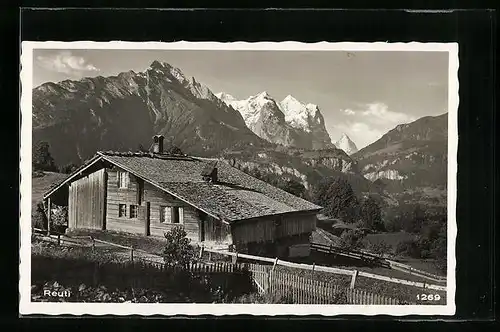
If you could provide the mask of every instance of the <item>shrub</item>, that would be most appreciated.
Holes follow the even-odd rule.
[[[421,256],[421,250],[418,243],[418,240],[407,240],[399,243],[398,244],[396,248],[396,254],[407,256],[415,258],[420,258]]]
[[[192,261],[195,256],[194,248],[190,244],[190,239],[187,238],[187,234],[183,227],[177,226],[165,233],[165,237],[167,241],[163,253],[164,262],[169,266],[176,267],[183,267],[187,265]]]
[[[41,229],[46,229],[47,227],[47,218],[43,204],[43,202],[37,202],[35,210],[32,216],[32,227],[38,228]]]
[[[362,248],[364,246],[362,242],[363,239],[365,235],[364,232],[358,229],[354,229],[352,230],[348,230],[343,232],[340,237],[341,241],[340,245],[341,245],[342,248],[349,250],[354,250]]]
[[[378,242],[371,243],[369,247],[369,250],[375,254],[380,256],[383,257],[391,252],[392,248],[392,247],[383,240],[382,240]]]

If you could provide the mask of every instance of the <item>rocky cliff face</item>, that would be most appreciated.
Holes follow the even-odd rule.
[[[448,113],[433,117],[424,117],[408,124],[399,125],[375,142],[351,156],[357,160],[362,174],[367,178],[373,181],[380,179],[384,181],[393,181],[403,186],[403,188],[434,187],[446,188],[447,176],[447,125]]]
[[[272,143],[292,147],[307,149],[325,149],[334,147],[325,126],[323,117],[318,107],[312,104],[303,104],[291,96],[289,96],[279,103],[266,92],[261,93],[244,100],[237,100],[229,94],[221,92],[216,95],[227,104],[240,112],[248,127],[256,134],[260,137]]]
[[[239,144],[250,146],[268,146],[267,142],[256,135],[247,127],[241,114],[221,101],[205,86],[193,78],[187,79],[180,70],[168,64],[154,61],[146,71],[137,73],[132,71],[122,73],[116,76],[87,78],[76,81],[67,80],[57,83],[45,83],[33,90],[33,142],[44,140],[49,142],[53,156],[59,165],[71,162],[79,163],[100,150],[136,150],[140,144],[149,148],[152,135],[160,133],[169,141],[189,153],[201,155],[210,155]]]
[[[357,163],[344,152],[338,149],[318,150],[282,149],[284,148],[273,149],[269,149],[253,150],[248,149],[237,151],[238,150],[227,151],[221,155],[221,159],[238,168],[245,170],[257,170],[263,174],[271,174],[286,178],[292,178],[300,182],[308,189],[309,189],[323,179],[330,176],[341,176],[347,178],[355,191],[359,194],[372,190],[375,188],[370,181],[363,177],[359,171]]]

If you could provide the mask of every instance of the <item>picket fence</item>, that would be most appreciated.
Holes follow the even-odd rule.
[[[332,282],[323,281],[304,277],[294,274],[286,272],[273,270],[272,266],[248,263],[212,262],[214,263],[193,263],[186,268],[192,273],[209,274],[227,273],[248,273],[255,284],[257,291],[288,303],[299,304],[342,304],[365,305],[394,305],[403,304],[397,299],[388,297],[372,293],[358,289],[350,289],[346,287],[342,287]],[[140,260],[149,264],[161,270],[170,269],[162,263],[140,258]]]

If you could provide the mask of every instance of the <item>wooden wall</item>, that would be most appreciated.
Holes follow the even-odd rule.
[[[108,170],[108,188],[107,213],[106,217],[107,223],[107,229],[117,231],[141,234],[145,234],[145,212],[146,202],[150,202],[150,235],[163,237],[163,234],[175,226],[183,226],[188,236],[193,241],[198,241],[199,233],[199,216],[197,210],[189,205],[150,184],[145,181],[140,187],[141,180],[136,178],[130,173],[129,189],[118,188],[118,180],[117,176],[119,170],[115,168],[112,170]],[[161,206],[174,206],[183,207],[184,213],[183,224],[165,224],[160,222],[160,210]],[[129,218],[130,204],[141,206],[138,218]],[[127,213],[125,217],[119,217],[119,204],[126,204],[127,208]],[[139,187],[142,189],[142,193],[138,192]]]
[[[106,226],[104,217],[106,212],[106,173],[103,168],[71,183],[69,187],[68,204],[68,228],[79,228],[102,229]]]
[[[310,234],[315,229],[316,221],[316,213],[297,213],[278,216],[269,216],[253,220],[249,220],[241,222],[237,222],[232,225],[232,237],[235,244],[240,245],[251,243],[273,242],[283,238],[304,234]]]
[[[232,244],[231,230],[230,226],[212,217],[208,216],[202,221],[204,234],[203,236],[206,243],[223,244],[228,244],[226,245]]]

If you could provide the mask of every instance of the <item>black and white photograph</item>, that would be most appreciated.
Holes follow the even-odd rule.
[[[21,186],[20,311],[27,314],[220,315],[390,314],[453,315],[455,311],[455,271],[458,69],[457,43],[323,43],[83,42],[23,42],[21,60]]]

